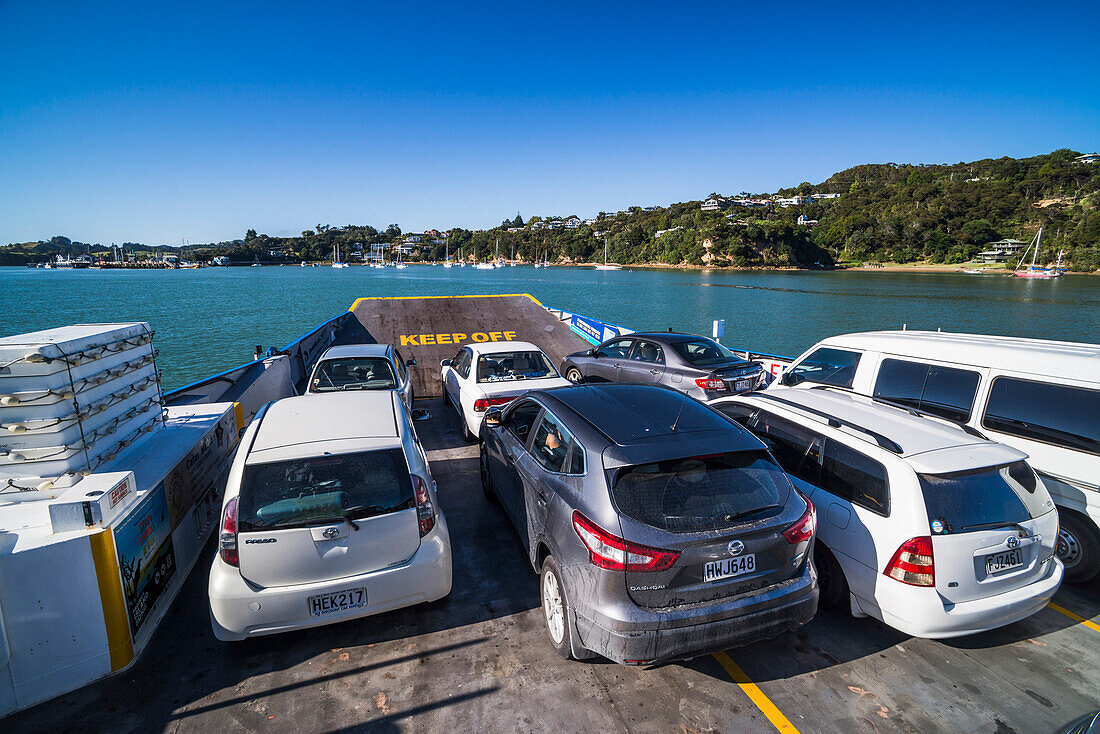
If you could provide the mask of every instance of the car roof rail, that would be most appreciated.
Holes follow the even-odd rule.
[[[840,418],[821,410],[802,405],[796,402],[765,392],[759,392],[752,395],[754,397],[774,401],[819,417],[825,418],[829,426],[834,428],[845,427],[855,431],[863,433],[871,437],[877,445],[893,453],[900,455],[905,452],[898,443],[878,432],[848,420]]]
[[[850,388],[828,385],[817,385],[810,388],[812,390],[818,390],[827,389],[840,391],[869,398],[875,402],[908,412],[911,416],[931,419],[945,422],[957,428],[970,435],[987,441],[991,440],[979,430],[963,422],[954,420],[941,415],[878,396],[867,396]]]

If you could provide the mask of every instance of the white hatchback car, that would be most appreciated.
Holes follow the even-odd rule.
[[[460,426],[464,438],[472,441],[479,437],[483,417],[489,407],[503,405],[531,390],[541,390],[568,386],[573,384],[561,377],[546,354],[531,342],[475,343],[465,345],[454,358],[441,361],[444,396],[458,411]]]
[[[408,368],[417,365],[415,360],[405,360],[397,349],[391,344],[355,344],[329,347],[315,363],[306,387],[306,393],[317,393],[376,390],[397,390],[411,411],[414,397],[411,374]]]
[[[815,557],[823,605],[849,604],[854,616],[871,616],[916,637],[941,638],[972,634],[1016,622],[1042,609],[1059,589],[1064,568],[1056,556],[1058,516],[1050,496],[1021,451],[980,437],[944,421],[832,388],[808,390],[785,389],[715,400],[709,404],[761,437],[800,490],[817,505],[819,518]]]
[[[451,550],[447,525],[436,500],[434,482],[407,408],[394,390],[291,397],[266,405],[246,429],[232,464],[224,497],[218,552],[213,561],[208,586],[211,621],[216,638],[227,641],[328,624],[440,599],[450,593],[452,578]]]

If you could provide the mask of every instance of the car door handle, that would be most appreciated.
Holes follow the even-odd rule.
[[[545,508],[548,504],[549,500],[548,496],[544,493],[541,492],[537,494],[537,501],[539,506]]]
[[[657,375],[660,374],[660,370],[656,369],[652,369],[648,372],[653,375]]]

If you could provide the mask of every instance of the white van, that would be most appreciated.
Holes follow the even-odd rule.
[[[1082,583],[1100,575],[1100,345],[970,334],[912,331],[884,331],[841,335],[825,339],[798,357],[769,390],[826,385],[840,387],[972,427],[990,438],[1025,451],[1059,508],[1061,524],[1058,553],[1065,566],[1067,582]]]
[[[712,401],[709,405],[757,434],[802,493],[810,498],[819,512],[814,556],[823,607],[847,604],[855,616],[871,616],[914,637],[942,638],[968,635],[1006,625],[1036,613],[1047,605],[1063,579],[1063,566],[1055,557],[1058,521],[1053,501],[1020,450],[975,436],[935,417],[921,417],[843,390],[829,389],[768,391]]]
[[[445,518],[440,512],[426,455],[412,427],[412,417],[396,390],[371,392],[335,393],[286,398],[264,406],[245,431],[232,464],[224,497],[218,553],[213,560],[208,585],[211,624],[218,640],[229,641],[328,624],[441,599],[450,592],[452,580],[451,548]]]

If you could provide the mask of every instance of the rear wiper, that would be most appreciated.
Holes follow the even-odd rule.
[[[1011,527],[1016,529],[1023,533],[1025,537],[1032,535],[1029,530],[1019,523],[1011,521],[995,521],[989,522],[966,525],[961,528],[962,531],[970,530],[993,529]]]
[[[760,513],[769,510],[780,509],[782,505],[774,504],[740,512],[732,515],[727,514],[723,518],[724,522],[731,523],[741,518]]]

